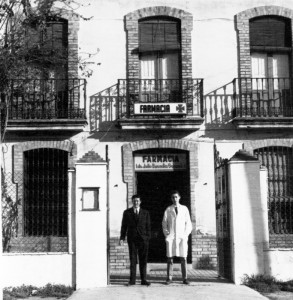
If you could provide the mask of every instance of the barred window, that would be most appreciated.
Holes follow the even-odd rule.
[[[68,165],[68,152],[58,149],[43,148],[26,151],[24,153],[24,229],[24,236],[67,236],[68,228],[68,179],[67,175]]]
[[[269,219],[269,228],[271,234],[293,234],[293,153],[292,148],[276,146],[271,147],[265,147],[254,150],[254,155],[260,160],[261,164],[267,167],[268,171],[268,197]]]

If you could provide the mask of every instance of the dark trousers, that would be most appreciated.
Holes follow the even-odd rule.
[[[129,250],[130,264],[130,282],[135,282],[136,280],[136,275],[137,255],[139,259],[139,265],[141,281],[145,281],[146,279],[147,257],[148,259],[148,241],[145,241],[139,238],[135,238],[137,239],[129,240],[128,243]]]

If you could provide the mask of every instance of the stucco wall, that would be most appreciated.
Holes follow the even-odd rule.
[[[38,254],[3,254],[1,269],[6,271],[2,275],[2,286],[6,287],[13,286],[29,285],[42,286],[46,285],[47,283],[56,284],[62,284],[72,286],[74,286],[75,282],[74,270],[73,255],[71,254],[42,253]]]

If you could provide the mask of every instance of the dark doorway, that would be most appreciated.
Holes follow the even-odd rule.
[[[190,211],[190,196],[189,171],[175,171],[173,172],[136,172],[137,186],[137,193],[141,196],[142,202],[141,206],[149,211],[151,219],[152,236],[150,241],[149,254],[149,262],[158,263],[166,262],[166,254],[165,239],[162,230],[162,220],[165,209],[172,204],[170,197],[170,191],[175,189],[179,191],[181,195],[180,203],[187,206]],[[188,258],[188,262],[191,263],[191,237],[189,243]]]

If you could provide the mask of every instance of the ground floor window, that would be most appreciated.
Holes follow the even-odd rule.
[[[68,163],[68,152],[58,149],[42,148],[24,152],[24,235],[31,236],[67,236],[67,227],[68,220],[67,216],[68,206],[68,181],[67,177]]]
[[[40,148],[23,152],[23,171],[17,171],[13,173],[2,173],[2,223],[4,230],[2,244],[4,252],[68,252],[68,246],[68,152],[62,150],[50,148]]]
[[[270,234],[293,234],[293,157],[292,148],[288,147],[273,146],[271,147],[265,147],[254,150],[255,156],[260,160],[261,164],[267,167],[268,171],[268,192],[269,226]]]

